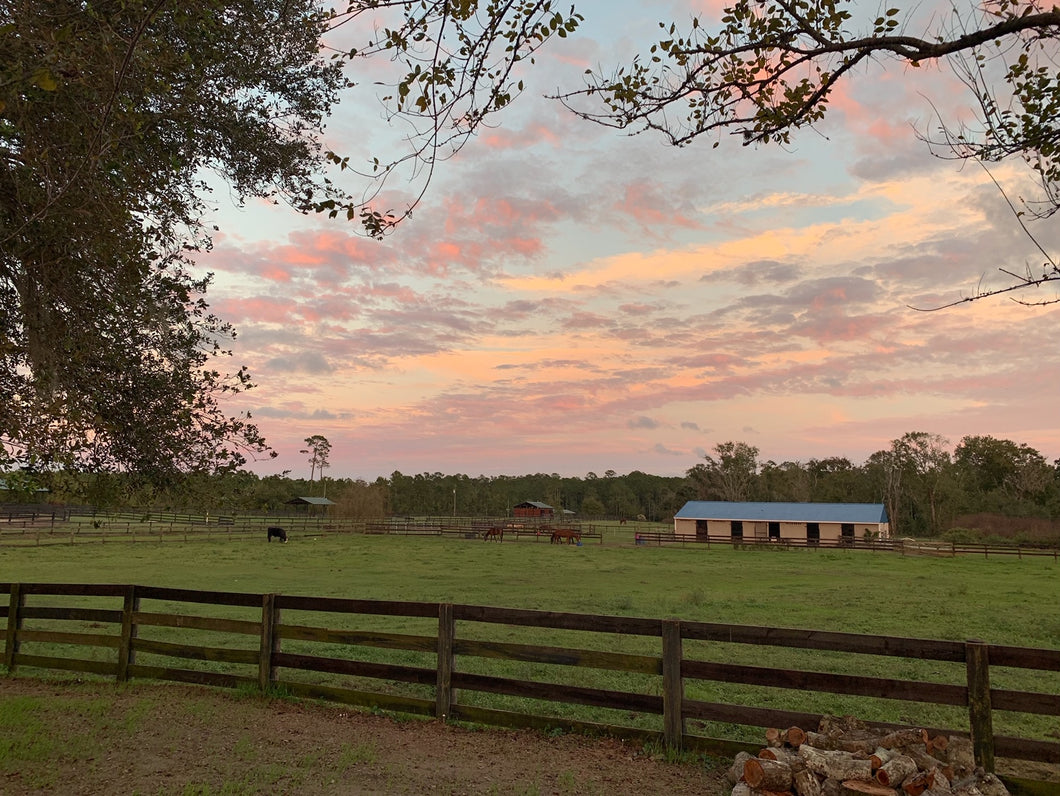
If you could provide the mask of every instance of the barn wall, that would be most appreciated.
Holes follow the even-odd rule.
[[[674,532],[678,535],[685,535],[693,537],[696,535],[696,519],[683,519],[675,518],[675,527]]]
[[[877,534],[880,539],[890,538],[888,523],[855,523],[855,540],[863,541],[867,533]],[[807,540],[807,528],[805,522],[795,522],[781,521],[780,526],[780,539]],[[742,535],[746,538],[768,538],[768,522],[760,521],[744,521]],[[823,522],[819,524],[821,541],[838,541],[842,536],[842,523],[827,523]],[[676,535],[696,536],[697,519],[674,518],[674,531]],[[708,533],[712,536],[720,536],[727,537],[731,535],[731,520],[708,519]]]

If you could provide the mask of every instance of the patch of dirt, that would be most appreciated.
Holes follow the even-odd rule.
[[[616,740],[493,729],[471,729],[418,719],[402,720],[334,705],[252,697],[207,688],[146,684],[117,687],[108,683],[55,682],[28,678],[4,678],[0,680],[0,794],[365,794],[696,794],[704,796],[726,793],[723,768],[712,769],[703,762],[670,763]]]

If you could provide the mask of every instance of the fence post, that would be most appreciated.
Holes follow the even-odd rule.
[[[265,693],[278,678],[278,674],[273,666],[273,654],[280,651],[281,640],[276,634],[276,627],[280,619],[280,610],[276,606],[276,594],[263,594],[260,646],[259,653],[259,689]]]
[[[140,610],[140,599],[136,591],[135,585],[126,586],[123,603],[121,634],[116,678],[119,683],[129,680],[128,668],[135,660],[135,652],[131,644],[137,635],[137,625],[134,620],[134,614]]]
[[[452,603],[440,603],[439,614],[437,650],[436,697],[435,714],[437,718],[445,720],[450,713],[456,694],[451,684],[455,661],[454,649],[455,631],[455,621]]]
[[[982,641],[973,639],[966,642],[965,647],[967,678],[969,719],[974,758],[977,765],[992,773],[995,767],[988,651],[989,645]]]
[[[683,681],[681,671],[681,666],[683,655],[680,621],[671,619],[662,621],[662,638],[663,654],[662,661],[664,742],[669,749],[680,751],[683,745],[684,724],[683,711]]]
[[[25,603],[25,597],[20,583],[12,583],[11,588],[6,637],[5,658],[5,665],[10,675],[15,673],[15,658],[19,645],[18,633],[22,625],[22,609]]]

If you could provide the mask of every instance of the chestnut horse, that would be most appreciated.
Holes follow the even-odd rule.
[[[499,543],[503,541],[503,528],[495,526],[486,530],[484,534],[484,541],[488,541],[492,538],[496,539]]]
[[[550,542],[554,544],[562,544],[565,540],[567,544],[580,543],[580,532],[568,529],[557,529],[552,531]]]

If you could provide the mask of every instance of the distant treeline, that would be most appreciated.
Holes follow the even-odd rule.
[[[393,473],[370,482],[345,478],[293,479],[286,474],[261,476],[248,472],[214,476],[190,476],[178,485],[161,488],[126,474],[49,478],[50,500],[94,503],[101,506],[137,506],[168,510],[193,510],[227,514],[292,510],[286,502],[297,496],[326,496],[336,504],[327,509],[335,517],[360,518],[391,516],[511,516],[513,507],[525,501],[540,502],[583,519],[641,519],[668,522],[687,500],[831,502],[884,502],[895,535],[928,536],[949,531],[970,515],[1037,518],[1037,536],[1048,535],[1060,516],[1060,460],[1050,463],[1029,445],[987,436],[967,436],[952,448],[944,437],[911,431],[857,465],[844,457],[777,462],[760,460],[758,448],[742,442],[722,442],[682,476],[658,476],[636,471],[621,475],[611,470],[570,477],[553,474],[485,476]],[[22,474],[5,474],[8,487],[39,482]],[[5,502],[20,500],[17,490],[8,489]],[[1021,533],[1011,522],[1007,536]]]

